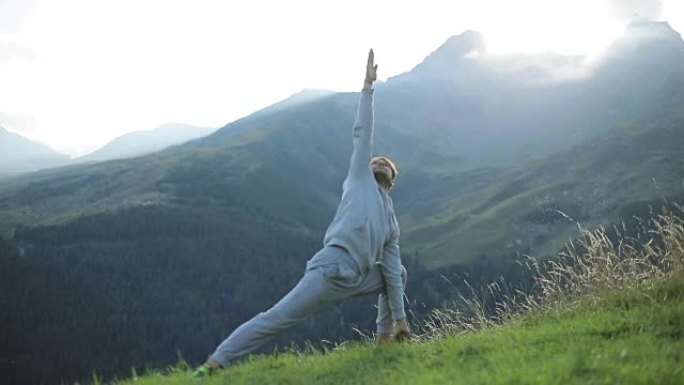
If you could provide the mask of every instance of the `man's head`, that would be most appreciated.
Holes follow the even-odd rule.
[[[398,174],[397,168],[394,162],[388,158],[383,156],[379,156],[373,158],[370,163],[371,169],[377,182],[387,189],[389,189],[393,186],[395,181]]]

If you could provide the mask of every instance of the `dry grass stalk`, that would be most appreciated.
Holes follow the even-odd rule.
[[[576,242],[570,241],[563,252],[556,258],[545,261],[539,261],[528,256],[521,264],[533,275],[533,286],[527,290],[510,286],[501,278],[487,286],[479,293],[466,280],[467,294],[460,294],[451,306],[434,310],[425,322],[415,327],[421,332],[415,339],[420,340],[431,340],[475,331],[496,326],[513,319],[517,319],[534,310],[561,309],[574,304],[579,299],[599,293],[654,283],[665,278],[673,272],[684,269],[684,207],[671,203],[671,209],[665,209],[645,222],[635,218],[638,230],[635,236],[629,236],[626,224],[613,228],[610,233],[602,227],[592,231],[581,229],[582,235]]]

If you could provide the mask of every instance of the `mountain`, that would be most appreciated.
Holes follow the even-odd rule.
[[[5,174],[36,170],[46,168],[54,167],[66,164],[70,161],[69,157],[55,151],[46,145],[35,141],[30,140],[19,135],[8,131],[0,125],[0,175]]]
[[[427,182],[432,186],[422,193],[430,198],[400,208],[414,218],[413,225],[403,229],[408,250],[418,250],[429,259],[432,266],[442,266],[457,262],[466,265],[488,260],[493,261],[518,254],[526,254],[538,257],[555,255],[568,240],[580,236],[580,229],[632,221],[632,215],[647,216],[651,208],[657,210],[669,201],[683,202],[684,158],[684,111],[678,108],[662,110],[660,118],[640,120],[587,142],[572,146],[545,158],[525,163],[523,167],[518,167],[492,174],[489,180],[495,181],[479,188],[471,187],[484,176],[469,172]],[[419,217],[428,215],[430,221],[420,221]],[[465,184],[468,188],[459,187],[458,183]]]
[[[0,298],[0,306],[23,321],[0,329],[7,360],[44,381],[50,373],[38,373],[39,368],[52,368],[59,378],[78,380],[98,366],[106,377],[130,372],[130,367],[144,363],[160,367],[177,360],[177,350],[190,362],[198,362],[228,331],[284,294],[300,277],[307,259],[320,247],[325,228],[334,215],[351,152],[351,131],[358,101],[358,93],[303,94],[244,117],[207,136],[145,156],[46,170],[0,181],[0,256],[0,284],[9,295]],[[453,288],[440,277],[457,272],[485,282],[499,275],[516,275],[514,258],[522,254],[548,256],[577,234],[577,228],[618,223],[667,201],[681,201],[683,179],[684,85],[681,37],[663,24],[641,19],[630,24],[624,33],[597,62],[555,55],[489,55],[475,31],[451,38],[414,69],[376,86],[376,152],[397,159],[400,176],[393,195],[402,230],[402,251],[409,268],[409,295],[416,318],[441,302]],[[351,338],[350,323],[362,329],[373,327],[366,302],[349,301],[301,326],[284,338]]]
[[[146,131],[136,131],[127,133],[122,136],[115,139],[107,144],[103,147],[91,153],[75,159],[76,162],[87,162],[126,158],[138,156],[158,151],[173,145],[179,144],[208,135],[215,131],[215,128],[191,126],[191,125],[176,123],[169,123],[152,130]]]
[[[675,106],[679,103],[684,79],[684,45],[680,36],[665,24],[636,18],[627,27],[624,35],[612,44],[605,55],[595,62],[588,62],[586,58],[555,55],[486,55],[481,36],[473,31],[451,38],[410,72],[388,79],[384,97],[393,108],[385,113],[393,126],[408,128],[408,133],[446,156],[458,155],[464,159],[463,168],[502,167],[546,156],[574,144],[579,144],[634,120],[662,105]]]

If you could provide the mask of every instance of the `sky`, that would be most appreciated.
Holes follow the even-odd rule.
[[[684,0],[515,0],[441,1],[429,0],[359,1],[271,0],[231,1],[117,0],[0,0],[0,123],[5,129],[44,143],[69,156],[86,155],[126,132],[152,129],[166,123],[177,122],[217,128],[307,88],[356,92],[362,85],[368,48],[374,48],[380,81],[410,70],[451,36],[469,29],[484,33],[489,53],[528,53],[549,52],[594,56],[623,31],[626,22],[633,14],[666,21],[678,32],[684,32]]]

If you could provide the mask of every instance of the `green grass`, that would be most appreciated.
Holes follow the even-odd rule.
[[[191,378],[189,372],[177,368],[169,374],[153,374],[122,382],[126,384],[154,385],[163,384],[457,384],[684,384],[684,275],[680,274],[648,288],[634,288],[597,296],[586,297],[574,305],[558,310],[534,311],[502,326],[490,328],[478,332],[431,341],[375,347],[368,344],[354,344],[324,354],[314,353],[301,354],[295,353],[254,357],[213,377],[202,380]]]

